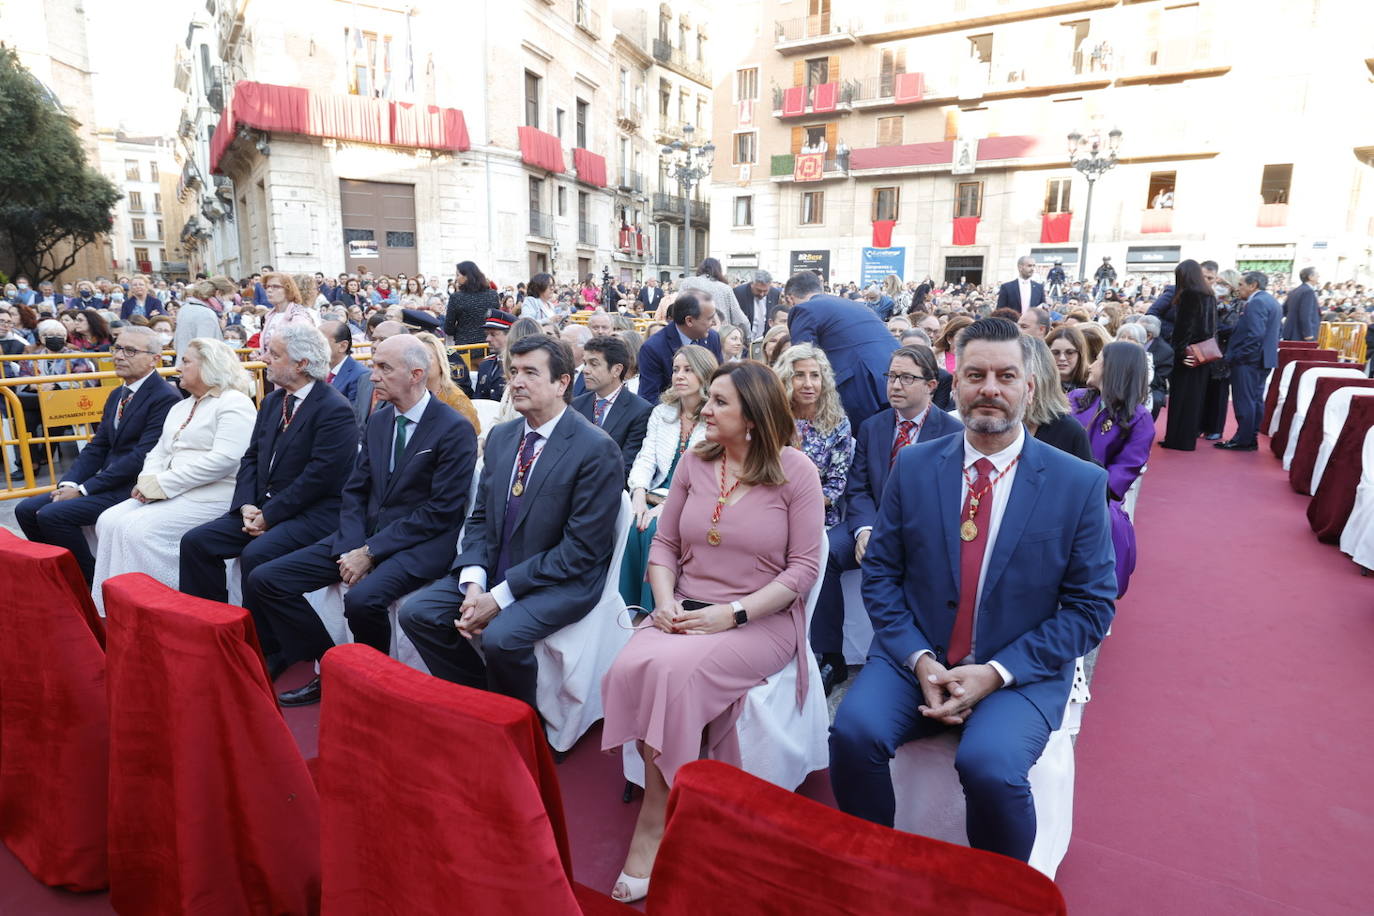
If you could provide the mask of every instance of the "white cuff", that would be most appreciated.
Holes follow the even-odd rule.
[[[999,662],[995,660],[990,660],[988,664],[996,670],[1000,676],[1003,682],[1002,687],[1010,686],[1014,681],[1013,675]]]
[[[73,481],[66,480],[59,482],[57,486],[59,489],[63,487],[72,487],[76,489],[84,496],[89,495],[84,485],[78,484]]]
[[[918,661],[924,655],[929,655],[934,657],[933,651],[927,649],[925,650],[919,650],[911,654],[906,661],[908,668],[915,672]]]
[[[459,578],[460,586],[466,593],[466,587],[470,584],[476,584],[480,590],[485,591],[487,583],[487,574],[483,567],[475,565],[471,565],[463,568]]]
[[[503,581],[491,589],[491,595],[498,605],[503,610],[516,601],[515,597],[510,587],[506,581]]]
[[[858,535],[867,532],[871,532],[874,526],[862,526],[857,529],[854,533],[856,539]]]

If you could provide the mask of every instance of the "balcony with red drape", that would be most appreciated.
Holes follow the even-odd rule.
[[[1072,213],[1044,213],[1042,217],[1042,225],[1040,241],[1042,244],[1053,243],[1064,243],[1069,241]]]
[[[979,217],[956,217],[953,221],[953,244],[957,246],[970,246],[976,244],[976,236]]]
[[[522,126],[517,129],[522,160],[526,163],[556,173],[561,173],[565,171],[564,157],[560,140],[554,135],[530,126]]]

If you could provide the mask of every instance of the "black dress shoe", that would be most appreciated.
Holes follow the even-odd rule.
[[[825,695],[829,696],[836,686],[846,681],[848,677],[847,665],[842,655],[824,655],[820,660],[819,668]]]
[[[1257,451],[1258,447],[1257,443],[1245,444],[1238,443],[1233,440],[1214,443],[1214,448],[1226,450],[1247,451]]]
[[[278,698],[281,705],[285,707],[293,707],[309,705],[320,702],[321,694],[321,678],[317,676],[305,685],[299,688],[279,694]]]
[[[1215,441],[1221,439],[1221,433],[1217,433],[1215,434],[1207,434],[1202,437],[1209,441]]]

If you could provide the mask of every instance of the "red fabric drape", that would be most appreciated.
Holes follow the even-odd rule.
[[[121,913],[190,913],[231,916],[246,913],[312,914],[319,912],[319,809],[314,783],[278,707],[247,610],[183,595],[142,574],[132,573],[103,583],[108,622],[108,695],[110,711],[109,838],[111,905]]]
[[[1160,208],[1158,209],[1147,209],[1142,212],[1141,229],[1141,234],[1164,233],[1173,232],[1173,208]]]
[[[830,112],[835,110],[838,96],[838,82],[827,82],[813,87],[812,111],[817,112]]]
[[[1260,428],[1265,431],[1269,428],[1278,399],[1278,389],[1284,368],[1289,363],[1300,359],[1307,360],[1328,361],[1337,359],[1339,352],[1333,349],[1304,349],[1300,351],[1285,348],[1281,345],[1277,357],[1277,364],[1270,378],[1265,397],[1264,410]]]
[[[803,87],[792,87],[784,90],[782,111],[784,117],[797,116],[804,112],[807,89]]]
[[[1072,213],[1059,213],[1051,214],[1047,213],[1042,215],[1041,243],[1065,243],[1069,241]]]
[[[324,658],[319,763],[323,845],[324,909],[331,914],[373,914],[382,899],[393,913],[578,913],[559,788],[547,742],[534,711],[521,702],[426,676],[368,647],[350,643],[331,650]]]
[[[873,220],[872,246],[878,248],[886,248],[891,247],[891,243],[895,220]]]
[[[977,226],[979,222],[979,217],[962,217],[953,219],[953,244],[957,246],[968,246],[976,244]]]
[[[565,172],[564,158],[560,140],[556,136],[529,126],[520,126],[518,132],[522,161],[555,173]]]
[[[1270,448],[1275,457],[1281,458],[1286,450],[1288,438],[1297,409],[1299,384],[1302,376],[1309,370],[1315,368],[1356,368],[1355,364],[1333,360],[1298,360],[1295,366],[1286,398],[1279,414],[1279,426],[1270,439]]]
[[[607,182],[606,173],[606,161],[604,157],[582,148],[573,148],[573,159],[578,181],[596,187],[605,187]]]
[[[1279,351],[1287,349],[1314,349],[1318,347],[1317,341],[1279,341]]]
[[[924,96],[924,78],[923,73],[902,73],[896,75],[894,81],[894,89],[895,101],[899,103],[919,102]]]
[[[462,112],[455,109],[432,106],[417,106],[407,103],[396,102],[391,105],[391,130],[394,143],[401,146],[456,151],[470,149],[470,140]]]
[[[39,882],[77,892],[104,888],[108,882],[106,849],[108,709],[105,693],[104,629],[74,557],[66,549],[28,542],[0,528],[0,704],[0,838]]]
[[[1290,484],[1295,491],[1305,495],[1311,495],[1311,481],[1323,436],[1322,421],[1327,403],[1334,392],[1343,388],[1374,388],[1374,379],[1334,378],[1322,378],[1317,381],[1307,413],[1308,420],[1301,429],[1289,471]]]
[[[656,916],[690,916],[724,909],[736,913],[975,913],[987,916],[1018,914],[1065,914],[1065,902],[1053,882],[1019,861],[871,824],[768,783],[718,761],[696,761],[679,770],[668,802],[666,831],[655,864],[647,912]]]
[[[1374,424],[1374,398],[1358,397],[1352,399],[1350,411],[1307,512],[1310,525],[1320,541],[1327,543],[1337,543],[1353,508],[1356,490],[1362,473],[1362,455],[1366,433]]]

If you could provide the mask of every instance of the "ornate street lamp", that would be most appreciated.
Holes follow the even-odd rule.
[[[668,158],[667,176],[678,180],[684,201],[685,233],[684,245],[685,257],[684,271],[690,273],[694,263],[692,259],[691,189],[710,173],[716,148],[709,140],[700,146],[693,146],[692,141],[695,130],[692,124],[685,124],[682,129],[684,140],[675,140],[670,144],[662,147],[662,154]]]
[[[1079,282],[1085,281],[1093,188],[1097,179],[1116,165],[1118,160],[1118,150],[1123,134],[1120,129],[1114,128],[1108,133],[1104,150],[1101,134],[1095,131],[1086,136],[1075,130],[1067,136],[1069,162],[1088,180],[1088,191],[1084,214],[1082,237],[1079,259]]]

